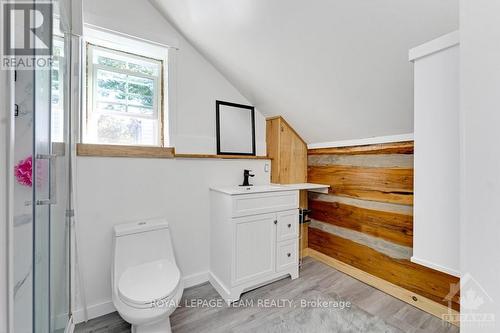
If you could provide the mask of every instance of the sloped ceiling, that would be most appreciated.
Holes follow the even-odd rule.
[[[190,0],[151,0],[154,6],[266,116],[283,115],[308,143],[313,143],[409,133],[413,131],[412,65],[408,61],[408,49],[458,28],[458,0]]]

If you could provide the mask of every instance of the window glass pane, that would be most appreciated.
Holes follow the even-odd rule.
[[[157,134],[156,120],[123,116],[105,115],[100,115],[97,121],[97,141],[100,143],[119,144],[130,145],[158,145]]]
[[[89,55],[92,55],[88,70],[89,80],[93,83],[88,86],[92,90],[89,94],[89,103],[88,120],[85,141],[89,142],[107,144],[138,145],[161,145],[161,122],[162,107],[160,91],[161,87],[161,79],[162,63],[159,61],[122,52],[89,45]]]
[[[146,115],[153,115],[154,113],[154,109],[152,108],[139,107],[133,106],[129,106],[127,111],[129,114]]]
[[[126,69],[127,67],[127,65],[125,61],[121,61],[116,59],[113,59],[109,57],[102,56],[98,56],[97,58],[97,62],[98,64],[107,66],[119,69]]]
[[[153,107],[153,97],[151,96],[139,95],[129,94],[128,97],[128,104],[132,106],[137,106],[149,108]]]
[[[97,72],[97,107],[102,111],[115,111],[145,114],[154,114],[153,110],[155,94],[155,81],[151,79],[127,75],[99,69]]]
[[[155,81],[151,79],[147,79],[138,77],[129,76],[128,81],[128,87],[129,103],[130,105],[139,106],[150,108],[153,107],[153,103],[155,87]]]
[[[96,79],[98,90],[98,99],[101,100],[117,101],[118,100],[125,100],[127,92],[127,75],[103,70],[97,70],[97,75]]]
[[[157,60],[145,58],[141,59],[135,56],[122,52],[114,52],[101,49],[95,49],[94,54],[93,63],[118,69],[126,69],[133,72],[154,76],[159,76],[161,69],[161,62]]]
[[[125,104],[109,103],[102,102],[98,102],[96,105],[97,111],[102,112],[127,112],[127,108]]]
[[[142,73],[145,74],[153,76],[158,76],[159,74],[159,68],[158,64],[154,64],[154,65],[146,63],[130,62],[128,64],[128,69],[134,72]]]

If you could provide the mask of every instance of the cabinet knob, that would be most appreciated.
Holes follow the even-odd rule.
[[[291,224],[288,224],[288,228],[291,228]]]
[[[290,257],[291,257],[291,253],[287,253],[287,256]]]
[[[274,222],[275,226],[278,222],[276,219]]]

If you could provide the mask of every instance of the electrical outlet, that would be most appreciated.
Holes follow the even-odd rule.
[[[269,171],[270,166],[269,163],[265,163],[264,168],[264,170],[267,174]]]

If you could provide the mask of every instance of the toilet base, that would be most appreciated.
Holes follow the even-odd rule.
[[[171,333],[171,327],[169,317],[167,317],[167,318],[160,321],[153,323],[155,324],[137,325],[132,325],[131,332],[134,333]]]

